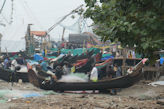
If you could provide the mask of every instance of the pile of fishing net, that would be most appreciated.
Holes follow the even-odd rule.
[[[70,73],[72,74],[65,75],[64,74],[60,80],[57,81],[60,82],[88,82],[89,78],[87,74],[81,73]]]

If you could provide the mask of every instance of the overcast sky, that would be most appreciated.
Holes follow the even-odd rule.
[[[35,24],[32,26],[32,30],[36,30],[47,31],[52,25],[56,23],[64,16],[69,13],[76,8],[82,4],[84,4],[84,0],[14,0],[14,19],[12,24],[10,25],[6,23],[10,21],[11,7],[11,0],[7,0],[6,4],[2,13],[0,16],[0,20],[1,24],[2,22],[6,24],[6,27],[4,27],[0,26],[0,33],[4,34],[3,35],[2,41],[2,49],[4,50],[5,46],[7,48],[14,48],[13,50],[14,52],[17,47],[17,49],[21,49],[22,45],[24,45],[24,37],[26,32],[27,26],[28,23]],[[51,37],[52,38],[56,40],[56,41],[61,40],[62,30],[64,29],[60,26],[58,26],[50,33]],[[78,17],[77,17],[73,20],[71,17],[71,16],[62,22],[62,25],[69,26],[73,25],[78,19]],[[10,40],[21,41],[21,45],[19,47],[19,44],[15,44],[14,42],[10,43],[8,43],[5,41],[3,41],[4,40]],[[65,36],[67,38],[68,38],[68,34],[71,33],[76,33],[78,32],[67,30],[66,29]],[[0,7],[1,7],[4,0],[0,0]],[[91,21],[88,22],[91,23]],[[75,25],[74,28],[76,27]],[[5,21],[4,19],[5,17]]]
[[[27,24],[31,23],[35,25],[32,26],[32,30],[41,30],[45,31],[55,23],[57,22],[64,16],[82,4],[84,4],[84,0],[14,0],[14,21],[11,25],[7,25],[5,28],[1,29],[4,36],[3,35],[3,40],[19,40],[24,37],[25,31],[26,33]],[[4,8],[3,15],[9,22],[10,18],[11,6],[11,1],[9,0],[7,0],[6,6]],[[59,40],[59,36],[61,36],[62,32],[62,28],[61,26],[57,26],[51,33],[51,37],[54,39]],[[70,15],[62,24],[68,26],[73,24],[77,19],[77,17],[73,20]],[[65,35],[67,38],[68,34],[69,33],[74,31],[69,31],[67,30]],[[4,0],[0,0],[0,1],[5,1]],[[2,3],[2,2],[0,4],[1,7]]]

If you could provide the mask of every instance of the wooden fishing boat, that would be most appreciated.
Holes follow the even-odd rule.
[[[77,59],[75,59],[79,56],[77,55],[73,56],[72,56],[68,58],[67,62],[71,63],[75,63]]]
[[[133,66],[133,70],[131,74],[127,74],[127,75],[111,79],[101,80],[97,82],[90,82],[92,81],[86,82],[54,82],[48,82],[44,84],[42,84],[44,80],[44,77],[39,76],[33,69],[29,69],[29,81],[34,85],[43,89],[49,90],[60,91],[71,91],[88,90],[103,90],[117,88],[126,88],[131,86],[140,80],[143,73],[141,71],[144,65],[145,61],[147,61],[147,59],[144,59],[138,63],[134,68]]]
[[[87,62],[85,65],[78,67],[77,66],[75,72],[82,72],[86,73],[91,71],[96,61],[95,62],[95,57],[91,57]]]
[[[78,67],[85,65],[87,63],[88,59],[83,59],[81,60],[77,60],[77,62],[73,64],[73,66]]]
[[[110,63],[111,64],[112,63],[112,59],[111,58],[105,61],[100,63],[97,63],[94,65],[98,68],[102,68],[106,66]]]
[[[86,63],[83,64],[83,62],[79,63],[77,63],[75,64],[76,68],[76,71],[74,72],[85,72],[86,73],[91,71],[94,65],[94,63],[96,67],[99,69],[106,67],[109,63],[111,64],[112,63],[112,59],[109,59],[101,63],[99,63],[95,64],[96,63],[95,59],[94,58],[96,57],[93,57],[87,61],[85,62],[85,61],[86,60],[88,59],[85,59],[84,58],[84,62]],[[81,64],[84,66],[79,66],[77,65]],[[83,60],[79,60],[79,61],[83,61]]]
[[[76,60],[80,60],[84,59],[89,58],[93,55],[94,51],[93,49],[92,51],[90,51],[86,54],[82,54],[77,57]]]
[[[64,65],[64,61],[65,62],[69,63],[69,65],[73,64],[78,63],[79,60],[87,59],[90,58],[93,54],[93,50],[89,52],[89,55],[85,55],[83,54],[79,56],[78,55],[72,56],[66,55],[68,56],[63,56],[60,60],[59,62],[57,59],[58,63],[55,63],[53,69],[55,69],[57,65],[58,66],[63,66]],[[89,67],[92,66],[88,64],[91,64],[93,61],[92,57],[90,60],[90,61],[87,62],[87,66],[89,66],[87,67],[87,72],[88,70],[88,68]],[[83,69],[86,68],[86,67],[83,66],[86,66],[86,65],[76,68],[79,69],[78,71],[84,72],[83,71]]]
[[[9,69],[5,69],[1,67],[0,68],[0,79],[4,80],[8,82],[18,82],[20,78],[22,81],[23,82],[29,82],[28,77],[28,72],[17,72],[16,70],[16,72]]]

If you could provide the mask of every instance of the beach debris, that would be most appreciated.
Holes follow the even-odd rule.
[[[164,99],[159,99],[158,101],[157,99],[157,104],[164,105]]]
[[[147,85],[151,85],[155,87],[159,85],[164,85],[164,81],[158,81],[150,83]]]

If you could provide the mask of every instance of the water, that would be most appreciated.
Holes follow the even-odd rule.
[[[21,50],[25,50],[25,40],[16,41],[8,40],[2,40],[1,43],[1,50],[2,52],[6,52],[6,49],[4,48],[7,48],[7,51],[10,52],[17,52]]]

